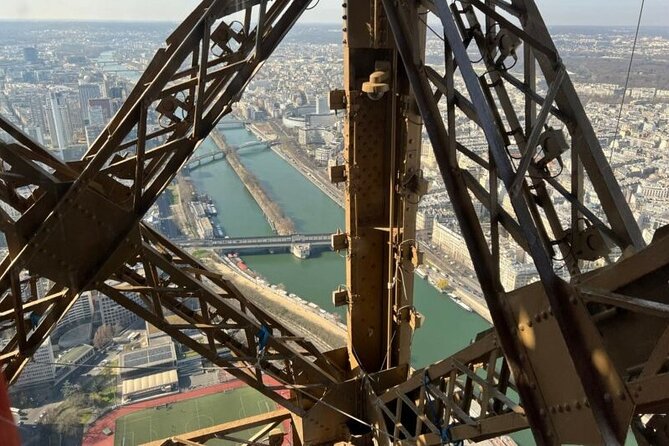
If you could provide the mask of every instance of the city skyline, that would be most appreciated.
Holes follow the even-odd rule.
[[[185,17],[198,2],[194,0],[148,0],[138,4],[132,0],[120,0],[110,3],[91,2],[86,0],[64,0],[55,4],[48,0],[19,0],[0,4],[0,20],[65,20],[98,21],[179,21]],[[538,0],[537,2],[547,23],[552,26],[563,25],[619,26],[636,24],[640,3],[623,0],[596,0],[585,3],[577,0],[565,0],[558,3],[547,0]],[[313,9],[305,12],[301,21],[311,23],[338,23],[341,12],[341,2],[337,0],[314,0]],[[669,26],[669,17],[666,13],[666,3],[662,0],[650,0],[646,2],[642,25],[647,26]]]

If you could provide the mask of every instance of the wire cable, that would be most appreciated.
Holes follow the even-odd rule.
[[[609,163],[613,171],[612,162],[615,150],[615,146],[617,142],[621,119],[630,78],[636,49],[638,41],[639,32],[644,10],[645,0],[642,0],[641,3],[633,45],[629,63],[626,78],[623,94],[618,114],[613,143],[611,145],[611,149],[609,159]]]
[[[403,440],[397,437],[392,434],[383,430],[378,427],[363,420],[347,412],[334,406],[323,400],[323,396],[321,399],[317,399],[312,395],[300,389],[296,389],[302,393],[310,399],[315,401],[337,412],[353,421],[354,421],[370,429],[371,431],[384,436],[393,441],[398,443]]]
[[[445,40],[443,36],[438,33],[429,25],[428,25],[427,21],[426,21],[419,15],[418,17],[421,22],[438,38],[443,42],[445,42]]]
[[[109,364],[104,365],[96,364],[76,364],[54,361],[32,361],[33,363],[38,364],[60,366],[65,367],[86,368],[93,369],[98,368],[102,369],[127,370],[163,371],[169,371],[177,368],[177,366],[154,366],[150,367],[138,366],[125,366]],[[225,370],[248,369],[255,369],[256,365],[249,365],[245,366],[241,365],[239,366],[224,366],[202,367],[201,369],[206,371]],[[201,356],[192,358],[207,360],[209,360]],[[231,362],[235,360],[232,358]],[[240,360],[240,362],[246,362],[241,360]]]

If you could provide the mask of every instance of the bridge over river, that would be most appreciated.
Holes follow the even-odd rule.
[[[276,235],[266,236],[246,237],[224,238],[178,240],[178,244],[183,247],[196,248],[214,248],[219,249],[223,252],[283,252],[290,249],[297,256],[296,246],[308,246],[309,250],[315,248],[326,249],[330,249],[331,243],[331,233],[324,234],[297,234],[282,236]]]
[[[193,170],[225,158],[225,153],[221,151],[215,151],[190,158],[184,167]],[[233,146],[233,150],[241,154],[247,151],[267,150],[273,145],[279,144],[276,142],[251,141],[238,146]]]

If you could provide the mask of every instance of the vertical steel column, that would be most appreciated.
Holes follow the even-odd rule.
[[[420,179],[420,118],[411,95],[408,81],[394,44],[380,0],[365,2],[350,2],[345,5],[344,51],[347,112],[344,132],[347,185],[346,192],[346,231],[349,237],[349,251],[346,264],[347,285],[349,293],[348,325],[349,329],[348,347],[352,366],[368,373],[409,363],[413,308],[413,263],[415,256],[415,219]],[[423,40],[415,43],[423,46]]]

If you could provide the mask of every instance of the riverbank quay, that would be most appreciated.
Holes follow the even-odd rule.
[[[346,328],[343,324],[336,322],[330,317],[325,317],[317,310],[272,288],[262,281],[248,275],[239,270],[212,251],[208,251],[200,260],[213,270],[218,272],[226,280],[230,281],[248,299],[291,329],[297,334],[314,343],[321,351],[325,351],[342,347],[346,345]]]

